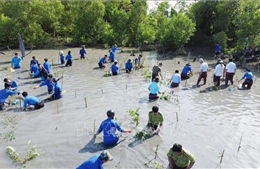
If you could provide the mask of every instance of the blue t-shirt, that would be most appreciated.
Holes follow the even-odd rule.
[[[118,65],[116,64],[114,64],[111,66],[111,70],[113,73],[117,72],[118,68]]]
[[[216,44],[216,47],[215,52],[219,52],[220,54],[221,50],[221,46],[218,44]]]
[[[186,74],[190,71],[191,73],[192,70],[190,66],[187,65],[185,66],[184,67],[181,74]]]
[[[0,90],[0,103],[6,102],[5,101],[7,98],[9,96],[18,93],[15,91],[13,91],[9,89],[4,89]]]
[[[34,64],[31,68],[31,73],[36,74],[39,70],[39,68],[37,64]]]
[[[253,79],[253,74],[250,72],[246,72],[242,78],[242,79],[246,78],[247,79]]]
[[[37,59],[35,60],[32,59],[30,62],[30,66],[32,66],[34,64],[31,62],[35,61],[37,65],[39,63]]]
[[[81,50],[80,48],[79,54],[82,55],[86,54],[86,50],[82,48]]]
[[[48,61],[43,63],[43,66],[47,71],[49,74],[51,69],[51,65]]]
[[[150,89],[150,93],[153,94],[158,94],[158,93],[160,90],[159,84],[156,82],[152,82],[149,86],[148,88]]]
[[[116,144],[118,140],[118,138],[116,134],[116,130],[121,131],[119,132],[124,132],[124,129],[122,128],[121,127],[116,121],[111,118],[108,118],[102,122],[98,130],[98,134],[99,133],[103,131],[103,144],[105,145],[109,145]]]
[[[21,64],[22,60],[20,56],[16,57],[15,55],[12,59],[11,63],[11,67],[14,68],[20,68],[21,66]]]
[[[104,64],[102,63],[107,63],[106,57],[104,57],[100,59],[99,64],[101,63]]]
[[[48,80],[46,80],[42,83],[39,85],[41,87],[45,85],[47,85],[48,90],[49,89],[53,89],[54,88],[54,84],[52,80],[46,79]]]
[[[31,105],[35,105],[35,104],[40,102],[40,99],[34,96],[26,96],[24,100],[24,104],[23,107],[26,108],[27,104]]]
[[[18,86],[16,82],[15,81],[11,81],[11,88],[18,88]]]
[[[68,60],[72,60],[73,56],[70,54],[68,54],[65,59]]]
[[[64,61],[65,58],[64,54],[60,54],[60,60],[63,61]]]
[[[103,161],[100,159],[100,155],[96,155],[89,158],[89,159],[84,162],[79,166],[75,169],[104,169]]]
[[[111,50],[115,55],[116,50],[121,50],[115,46],[114,45],[111,49]]]
[[[54,87],[54,92],[53,97],[56,99],[60,99],[62,96],[62,88],[60,83],[58,82],[57,82]]]
[[[133,67],[133,66],[132,62],[126,62],[125,67],[125,69],[131,70]]]

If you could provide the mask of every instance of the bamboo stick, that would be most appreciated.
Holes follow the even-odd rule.
[[[221,157],[220,162],[221,165],[223,159],[225,150],[223,150],[223,151],[220,157]]]
[[[176,110],[176,119],[178,123],[178,112]]]

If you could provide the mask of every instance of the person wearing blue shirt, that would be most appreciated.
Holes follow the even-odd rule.
[[[7,78],[4,78],[4,82],[6,83],[10,83],[11,84],[11,88],[10,89],[14,91],[17,90],[18,86],[16,82],[11,80]]]
[[[85,49],[83,45],[79,52],[80,56],[81,59],[85,59],[85,54],[87,54],[86,50]]]
[[[65,65],[67,67],[68,66],[72,66],[72,61],[73,55],[72,57],[71,51],[68,51],[68,55],[67,53],[65,60],[66,58],[67,61]]]
[[[91,157],[75,169],[104,169],[104,163],[109,162],[107,161],[112,161],[113,159],[113,155],[112,157],[110,153],[108,153],[110,152],[106,150],[104,151],[99,155],[95,155]]]
[[[190,79],[188,78],[192,75],[192,71],[191,66],[188,62],[184,67],[181,73],[181,79],[183,80]]]
[[[124,129],[114,120],[115,114],[116,113],[112,110],[108,110],[107,112],[107,116],[108,118],[102,122],[96,133],[93,135],[96,136],[103,131],[103,144],[106,146],[112,146],[116,145],[119,139],[119,138],[116,134],[116,130],[119,130],[117,131],[126,133],[128,132],[131,133],[131,129]]]
[[[138,68],[143,68],[142,54],[138,54],[140,55],[135,59],[135,67]]]
[[[50,73],[51,69],[51,64],[49,63],[47,58],[45,58],[44,61],[43,66],[48,73]]]
[[[105,56],[101,58],[98,64],[100,68],[105,68],[106,66],[105,65],[107,62],[106,58],[107,60],[107,55],[105,55]]]
[[[175,73],[172,77],[170,81],[170,83],[171,87],[178,87],[181,81],[181,77],[179,73],[179,70],[175,70]]]
[[[37,65],[39,63],[35,56],[33,56],[31,61],[30,62],[30,69],[32,66],[34,61],[35,62],[36,62]]]
[[[34,78],[39,77],[39,73],[40,73],[39,69],[38,64],[37,65],[35,61],[33,61],[32,64],[30,72],[30,75]]]
[[[130,59],[125,63],[125,67],[126,73],[130,73],[132,71],[133,65],[132,60]]]
[[[32,105],[33,105],[35,109],[39,109],[43,107],[44,107],[44,103],[41,101],[40,100],[40,99],[34,96],[28,96],[28,93],[24,91],[22,94],[23,98],[24,96],[24,101],[23,110],[26,110],[26,108],[31,106]]]
[[[62,87],[60,83],[58,81],[62,78],[64,77],[62,77],[58,79],[56,78],[53,79],[54,87],[54,92],[51,97],[51,99],[56,100],[62,98]]]
[[[119,68],[117,62],[118,64],[117,60],[115,60],[113,65],[111,67],[112,75],[118,75],[118,70]]]
[[[10,96],[16,94],[20,95],[19,94],[21,93],[14,91],[10,90],[11,86],[11,83],[7,82],[4,84],[4,86],[5,88],[1,90],[0,91],[0,110],[5,110],[5,102],[9,95]]]
[[[53,92],[54,85],[53,80],[53,76],[54,75],[50,74],[48,75],[48,79],[46,80],[38,86],[35,86],[34,89],[37,89],[38,88],[46,85],[48,90],[48,94],[52,94]]]
[[[116,45],[112,46],[110,53],[110,57],[109,58],[111,62],[115,62],[114,61],[116,58],[116,50],[120,50],[121,49],[116,47],[118,46],[115,44]]]
[[[159,81],[159,77],[157,77],[153,79],[155,80],[149,85],[148,90],[150,91],[149,95],[149,99],[158,99],[159,97],[158,93],[159,94],[161,93],[160,91],[160,87],[158,83]]]
[[[65,63],[65,58],[64,54],[62,50],[61,49],[59,53],[60,57],[60,61],[62,65],[63,64]]]
[[[251,71],[249,70],[251,69],[247,69],[245,74],[244,75],[239,81],[239,82],[244,79],[245,79],[243,83],[242,84],[242,88],[245,89],[250,89],[253,83],[253,75]]]
[[[17,69],[21,67],[22,58],[19,56],[18,55],[17,51],[14,56],[12,58],[11,62],[11,66],[13,69]]]
[[[215,48],[215,57],[214,55],[215,58],[219,57],[219,56],[221,53],[221,47],[217,41]]]

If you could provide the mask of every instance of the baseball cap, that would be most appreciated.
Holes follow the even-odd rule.
[[[104,151],[100,154],[100,156],[101,160],[110,161],[112,161],[114,157],[109,153],[110,152],[106,150]]]

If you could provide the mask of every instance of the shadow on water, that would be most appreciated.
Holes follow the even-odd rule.
[[[1,62],[0,65],[9,64],[11,64],[11,61],[7,61],[5,62]]]
[[[154,102],[158,100],[159,100],[159,98],[157,99],[149,99],[149,97],[143,97],[139,99],[139,103],[147,103]]]
[[[219,87],[215,86],[208,87],[203,90],[198,91],[201,93],[206,93],[216,91],[223,90],[229,87],[226,85],[220,85]]]
[[[94,66],[93,70],[101,70],[105,68],[95,67]]]
[[[32,79],[35,81],[29,82],[24,82],[23,85],[33,84],[40,83],[43,81],[41,80],[36,80]],[[30,79],[31,79],[31,78],[30,77]]]

